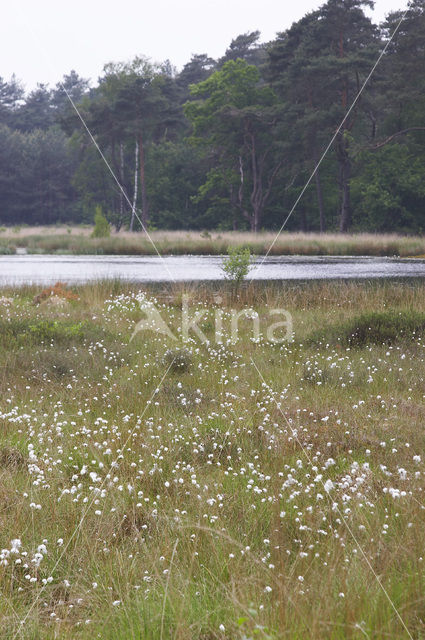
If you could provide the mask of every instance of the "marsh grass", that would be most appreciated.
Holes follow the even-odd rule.
[[[140,288],[111,281],[74,288],[78,298],[61,309],[32,304],[37,288],[7,289],[0,294],[14,303],[0,306],[0,432],[0,541],[1,637],[8,638],[233,640],[253,638],[312,640],[409,637],[361,553],[361,547],[414,638],[424,637],[424,420],[424,346],[418,327],[425,313],[425,284],[418,282],[251,284],[241,289],[236,300],[228,283],[144,287],[144,297],[153,300],[174,329],[178,327],[183,293],[190,294],[191,306],[214,313],[219,295],[226,324],[231,307],[254,307],[263,317],[275,306],[289,310],[294,317],[295,342],[279,345],[253,341],[248,326],[236,344],[178,344],[159,334],[143,332],[130,341],[134,325],[143,315],[136,305]],[[365,334],[353,347],[348,340],[362,317]],[[22,541],[19,553],[9,553],[15,539]],[[40,545],[46,546],[38,565],[34,558]],[[388,342],[382,328],[388,325],[393,332]],[[169,367],[180,356],[185,366]],[[414,330],[416,336],[406,341],[404,332]],[[264,377],[264,383],[252,365],[251,357]],[[367,327],[380,327],[372,337]]]
[[[254,255],[263,255],[270,250],[270,255],[361,256],[378,256],[423,257],[425,253],[425,239],[421,236],[406,236],[394,234],[375,234],[367,233],[347,234],[329,233],[325,234],[283,232],[271,247],[277,232],[262,232],[255,234],[248,232],[212,232],[208,234],[196,231],[152,231],[149,235],[161,255],[182,255],[186,254],[209,255],[226,255],[229,248],[243,248],[248,250]],[[91,238],[93,227],[76,227],[72,229],[60,227],[23,227],[0,230],[0,253],[15,253],[17,247],[27,248],[30,253],[51,253],[109,255],[151,255],[156,253],[152,243],[144,233],[131,233],[124,231],[105,238]]]
[[[425,313],[410,309],[392,309],[378,312],[372,311],[355,316],[344,322],[331,325],[324,331],[320,331],[310,337],[311,343],[325,342],[329,344],[356,347],[363,347],[374,344],[383,345],[391,345],[395,343],[406,343],[423,338],[425,331]]]
[[[192,364],[192,357],[190,351],[186,349],[170,349],[165,352],[164,356],[163,361],[166,365],[170,367],[171,371],[185,372],[189,370]]]

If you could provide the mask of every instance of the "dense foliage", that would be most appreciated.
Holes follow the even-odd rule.
[[[392,38],[403,12],[391,12],[383,24],[376,26],[364,11],[374,4],[369,0],[330,0],[298,21],[268,44],[259,44],[260,32],[243,34],[234,39],[222,58],[214,61],[206,54],[194,55],[178,74],[169,61],[158,65],[141,56],[129,63],[109,63],[95,88],[73,71],[52,89],[42,84],[26,95],[18,79],[0,80],[0,223],[5,225],[69,222],[92,222],[96,207],[100,207],[117,230],[124,226],[136,231],[141,225],[161,229],[279,229],[334,135],[334,141],[287,224],[290,230],[391,231],[421,233],[425,227],[425,186],[423,178],[425,155],[425,0],[413,0],[396,36]],[[384,46],[388,46],[366,90],[349,110]]]

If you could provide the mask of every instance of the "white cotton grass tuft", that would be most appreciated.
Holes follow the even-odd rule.
[[[334,483],[329,479],[328,478],[324,484],[324,489],[328,494],[334,487]]]

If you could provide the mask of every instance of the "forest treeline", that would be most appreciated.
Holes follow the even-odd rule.
[[[205,54],[194,55],[178,73],[169,61],[159,64],[140,56],[130,62],[108,63],[94,88],[73,70],[53,88],[41,84],[27,95],[14,75],[9,81],[0,78],[0,223],[6,225],[92,222],[95,208],[100,206],[115,228],[141,229],[138,218],[153,229],[279,229],[333,136],[335,140],[287,224],[289,230],[392,231],[416,233],[425,231],[425,0],[413,0],[394,38],[388,43],[403,13],[396,10],[380,25],[374,24],[364,11],[374,4],[368,0],[328,0],[321,8],[306,15],[269,43],[259,44],[260,32],[245,33],[233,39],[223,57],[216,61]],[[386,44],[387,48],[371,80],[338,132],[339,126]],[[109,169],[88,133],[83,120],[107,160]]]

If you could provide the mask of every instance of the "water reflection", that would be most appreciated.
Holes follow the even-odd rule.
[[[151,256],[74,256],[52,255],[15,255],[13,256],[0,256],[0,285],[41,284],[52,284],[59,280],[72,284],[105,279],[119,279],[124,281],[139,282],[223,280],[223,273],[221,269],[222,259],[218,256],[167,256],[163,258]],[[268,257],[263,264],[261,256],[247,278],[258,280],[290,280],[406,277],[425,277],[425,260],[389,258],[351,257],[291,257]]]

